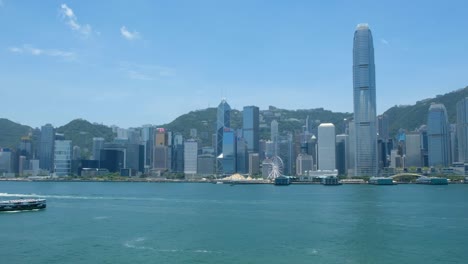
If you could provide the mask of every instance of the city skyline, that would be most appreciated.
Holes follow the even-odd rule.
[[[321,107],[337,112],[352,112],[350,85],[352,76],[349,70],[352,64],[350,35],[357,23],[368,22],[374,30],[379,86],[377,105],[379,114],[393,105],[414,103],[419,99],[422,88],[429,97],[463,87],[468,83],[465,48],[468,44],[468,37],[458,32],[468,24],[462,13],[467,4],[462,1],[453,2],[449,13],[442,3],[411,2],[400,10],[397,4],[367,3],[364,10],[357,8],[360,4],[342,2],[318,3],[300,2],[293,4],[269,3],[266,9],[261,1],[230,3],[205,2],[194,4],[139,2],[136,6],[114,1],[112,12],[104,20],[99,16],[109,8],[106,3],[94,3],[92,7],[84,2],[66,2],[52,1],[45,3],[6,0],[0,7],[0,22],[5,25],[17,25],[18,30],[8,31],[2,36],[0,73],[5,109],[2,116],[13,121],[38,127],[46,123],[60,126],[75,118],[124,127],[135,127],[145,123],[160,124],[168,123],[181,114],[194,110],[215,107],[222,97],[227,97],[233,108],[240,109],[246,105],[256,105],[263,109],[271,105],[286,109],[309,109]],[[433,31],[444,31],[444,39],[433,37]],[[29,107],[35,111],[18,110],[18,102]],[[318,35],[326,36],[326,42],[315,41]],[[107,105],[116,106],[129,105],[132,107],[116,107],[110,111]],[[328,102],[330,94],[341,95]],[[69,107],[71,97],[77,107]],[[192,32],[187,32],[187,26],[191,26]],[[333,16],[333,24],[327,21]],[[285,90],[290,96],[283,96]]]

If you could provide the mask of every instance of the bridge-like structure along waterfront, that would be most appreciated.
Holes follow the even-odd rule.
[[[423,176],[422,174],[412,173],[398,173],[400,174],[396,174],[388,177],[394,179],[400,177],[416,177],[418,178]]]

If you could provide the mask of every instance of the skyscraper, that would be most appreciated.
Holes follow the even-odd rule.
[[[197,172],[198,147],[198,143],[197,141],[193,139],[189,139],[184,142],[184,172],[186,175],[186,177],[195,175]]]
[[[227,128],[224,132],[223,137],[223,149],[221,161],[222,161],[222,172],[224,175],[228,175],[233,174],[237,172],[237,166],[236,168],[237,163],[236,159],[237,155],[236,156],[237,152],[236,132]]]
[[[270,137],[271,135],[271,140],[273,143],[273,156],[278,155],[279,131],[278,127],[279,129],[278,123],[276,120],[272,120],[270,128],[271,128]]]
[[[223,99],[219,105],[217,111],[217,116],[216,137],[216,143],[217,141],[216,148],[216,154],[219,155],[223,152],[223,137],[224,131],[226,128],[230,128],[230,113],[231,109],[228,103]]]
[[[457,125],[458,147],[458,160],[461,162],[468,163],[468,97],[465,97],[457,103]]]
[[[47,124],[41,127],[40,147],[39,145],[40,151],[39,155],[40,163],[40,168],[45,170],[52,171],[54,167],[53,165],[54,157],[54,148],[55,132],[54,128],[51,124]]]
[[[431,104],[428,114],[427,132],[428,142],[428,150],[429,166],[434,167],[447,167],[451,163],[450,154],[450,133],[448,120],[446,108],[443,104]]]
[[[55,140],[54,151],[54,171],[57,177],[58,176],[70,176],[71,172],[71,160],[72,152],[71,141],[69,140]]]
[[[372,34],[367,24],[359,24],[354,34],[353,55],[353,87],[355,138],[355,163],[354,176],[376,176],[378,171],[377,152],[376,107],[376,92],[375,75],[374,52]]]
[[[219,105],[217,111],[216,135],[216,144],[215,149],[217,160],[217,171],[218,173],[222,173],[223,171],[222,167],[223,163],[221,158],[219,156],[224,153],[223,152],[223,138],[225,130],[229,129],[230,127],[230,113],[231,109],[229,105],[226,101],[224,98]]]
[[[100,153],[101,149],[103,149],[105,141],[105,139],[101,137],[94,137],[93,140],[93,160],[100,160]]]
[[[247,144],[247,150],[250,152],[259,153],[259,108],[255,106],[247,106],[243,108],[243,136]]]
[[[336,170],[336,161],[335,126],[331,123],[321,123],[318,128],[318,170]]]

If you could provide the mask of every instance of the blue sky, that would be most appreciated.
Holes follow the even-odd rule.
[[[411,104],[419,100],[468,86],[468,1],[260,1],[256,0],[222,1],[218,0],[124,1],[42,1],[0,0],[0,96],[3,105],[0,117],[36,127],[49,122],[58,127],[76,118],[83,118],[95,122],[124,127],[166,123],[189,111],[217,106],[224,96],[233,108],[240,109],[246,105],[257,105],[263,110],[270,105],[290,109],[307,109],[321,107],[335,111],[352,112],[352,43],[354,30],[358,23],[368,23],[373,33],[376,64],[377,107],[380,114],[393,105]]]

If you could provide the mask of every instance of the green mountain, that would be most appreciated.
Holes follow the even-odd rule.
[[[0,147],[16,148],[21,140],[21,137],[28,136],[32,128],[28,126],[19,124],[4,118],[0,118]]]
[[[438,95],[434,98],[425,99],[417,102],[413,105],[405,106],[395,106],[389,109],[385,113],[389,119],[390,131],[391,135],[395,135],[399,128],[402,128],[411,131],[427,123],[428,110],[432,102],[433,103],[441,103],[445,105],[450,123],[456,123],[456,103],[463,98],[468,96],[468,85],[467,87],[442,95]]]
[[[81,119],[75,119],[67,124],[56,129],[56,132],[64,134],[66,140],[72,140],[72,146],[79,146],[81,149],[82,156],[87,158],[91,155],[93,142],[93,137],[101,137],[108,141],[113,140],[114,134],[111,128],[107,126],[101,124],[91,123],[85,120]]]

